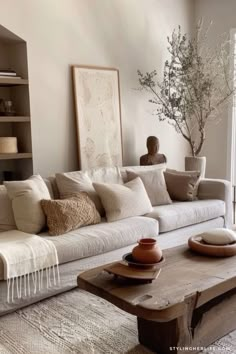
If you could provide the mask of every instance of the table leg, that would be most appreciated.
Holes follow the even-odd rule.
[[[215,298],[198,308],[193,310],[192,315],[190,306],[186,307],[186,311],[184,315],[168,322],[160,322],[152,321],[140,318],[137,318],[139,339],[140,343],[148,348],[158,354],[191,354],[200,352],[202,348],[206,348],[217,340],[230,332],[236,328],[236,288]]]

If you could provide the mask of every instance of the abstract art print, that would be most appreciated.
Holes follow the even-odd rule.
[[[122,143],[121,120],[120,100],[119,79],[119,70],[111,68],[76,66],[72,66],[73,82],[75,103],[77,134],[79,157],[79,163],[80,169],[84,170],[92,168],[110,166],[122,166]]]

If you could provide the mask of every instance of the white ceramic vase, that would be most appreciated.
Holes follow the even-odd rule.
[[[186,156],[185,159],[185,170],[188,171],[200,171],[200,176],[201,178],[205,178],[206,162],[206,158],[205,156],[201,157]]]

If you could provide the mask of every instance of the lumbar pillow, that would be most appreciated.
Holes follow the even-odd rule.
[[[205,242],[209,244],[216,245],[224,245],[232,243],[236,241],[236,237],[235,232],[229,229],[217,228],[216,228],[209,231],[203,233],[199,235],[202,239]]]
[[[12,208],[12,203],[8,196],[7,190],[5,186],[0,186],[0,231],[6,231],[14,229],[16,229],[16,225],[15,223],[14,216]]]
[[[50,195],[47,187],[41,176],[35,175],[26,180],[22,181],[14,181],[4,182],[7,189],[8,195],[12,202],[12,206],[14,215],[15,222],[18,229],[23,232],[35,234],[40,232],[46,224],[46,220],[40,202],[43,199],[50,199]]]
[[[172,203],[171,199],[168,193],[163,172],[164,171],[160,169],[160,170],[141,171],[137,173],[127,170],[127,177],[129,181],[134,179],[138,177],[140,177],[143,183],[150,200],[153,207],[154,206]]]
[[[139,177],[123,185],[115,184],[93,183],[94,188],[100,197],[105,210],[108,221],[114,221],[133,216],[143,215],[152,211],[152,206],[142,181]]]
[[[51,236],[60,235],[79,228],[79,227],[99,223],[101,220],[100,214],[98,212],[93,201],[89,198],[87,194],[82,192],[72,197],[67,199],[57,200],[42,200],[41,204],[47,218],[47,225],[49,229],[49,233]]]
[[[164,174],[168,192],[172,200],[183,201],[192,201],[196,199],[197,191],[199,182],[200,174],[201,173],[197,172],[186,174],[177,173],[165,171]]]

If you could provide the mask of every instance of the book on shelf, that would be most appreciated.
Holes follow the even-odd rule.
[[[15,70],[10,69],[6,69],[0,68],[0,75],[13,76],[17,76],[17,74]]]
[[[3,76],[8,76],[12,77],[13,75],[13,77],[18,75],[15,73],[9,73],[2,71],[0,71],[0,75]]]
[[[2,75],[0,72],[0,79],[22,79],[22,77],[20,76],[10,76]]]

